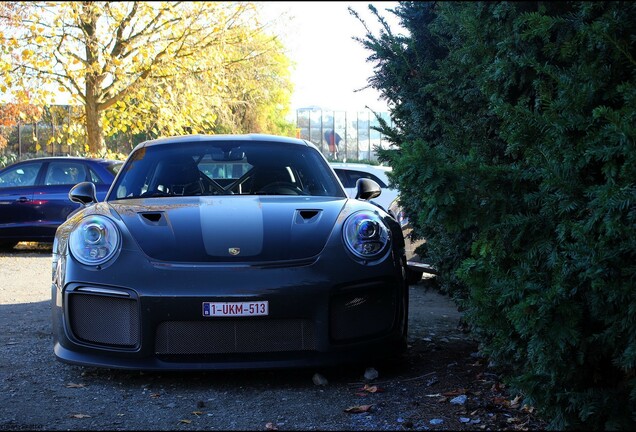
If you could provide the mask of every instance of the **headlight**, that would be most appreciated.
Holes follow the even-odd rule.
[[[101,265],[113,257],[119,251],[120,245],[120,234],[114,223],[107,217],[96,215],[92,215],[84,218],[75,228],[71,233],[69,243],[71,252],[76,259],[82,263],[88,265]]]
[[[344,242],[349,250],[355,255],[360,258],[367,259],[377,258],[385,252],[389,243],[389,232],[386,226],[380,217],[376,214],[370,211],[361,211],[351,214],[344,223],[343,232]]]

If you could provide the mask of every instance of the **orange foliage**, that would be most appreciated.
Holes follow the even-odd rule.
[[[43,113],[43,109],[41,107],[29,104],[21,103],[7,103],[7,104],[0,106],[0,126],[14,126],[20,123],[35,123],[40,119]]]

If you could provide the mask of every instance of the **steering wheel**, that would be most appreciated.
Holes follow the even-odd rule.
[[[164,191],[157,189],[152,189],[147,191],[140,195],[140,197],[157,197],[180,196],[194,196],[202,194],[202,185],[200,180],[182,185],[169,185],[169,192]]]
[[[149,190],[138,196],[142,198],[149,197],[163,197],[172,196],[172,195],[166,192],[159,190]]]
[[[292,183],[284,181],[278,181],[269,184],[254,193],[259,194],[266,194],[289,195],[305,195],[304,191]]]

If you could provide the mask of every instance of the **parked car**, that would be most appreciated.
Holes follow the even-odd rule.
[[[98,198],[103,199],[123,161],[74,157],[44,157],[17,162],[0,170],[0,247],[11,248],[21,241],[52,242],[57,228],[71,212],[80,207],[78,203],[71,202],[68,196],[70,189],[79,182],[88,181],[95,184]]]
[[[406,348],[408,301],[402,231],[396,220],[368,201],[381,193],[378,184],[366,178],[358,184],[359,199],[349,199],[325,158],[312,143],[299,139],[254,134],[250,135],[196,135],[158,139],[141,143],[132,151],[103,202],[98,201],[91,183],[80,183],[71,190],[70,199],[86,205],[58,228],[53,248],[52,326],[56,359],[73,364],[140,370],[209,370],[323,366],[391,358]]]
[[[407,263],[407,281],[410,285],[419,282],[422,278],[424,273],[433,275],[437,275],[437,271],[432,265],[425,263],[421,256],[416,253],[416,249],[426,241],[421,239],[416,240],[412,240],[411,236],[412,228],[408,217],[400,205],[398,196],[389,206],[389,210],[399,223],[402,229],[405,245],[405,252]]]
[[[393,188],[389,188],[389,181],[387,173],[391,171],[391,167],[357,163],[331,162],[330,164],[338,176],[346,191],[349,197],[354,198],[356,191],[356,183],[358,179],[363,178],[371,179],[380,185],[382,191],[381,195],[373,199],[373,202],[379,205],[386,211],[388,211],[391,203],[397,198],[399,190]]]

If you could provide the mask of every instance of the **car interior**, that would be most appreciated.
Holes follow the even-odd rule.
[[[324,163],[301,152],[297,153],[292,150],[284,153],[268,151],[257,146],[246,150],[228,149],[222,152],[215,148],[199,149],[195,152],[182,151],[178,153],[158,151],[155,155],[144,155],[138,160],[133,160],[115,188],[116,198],[212,195],[304,195],[337,196],[342,195],[335,177]]]

